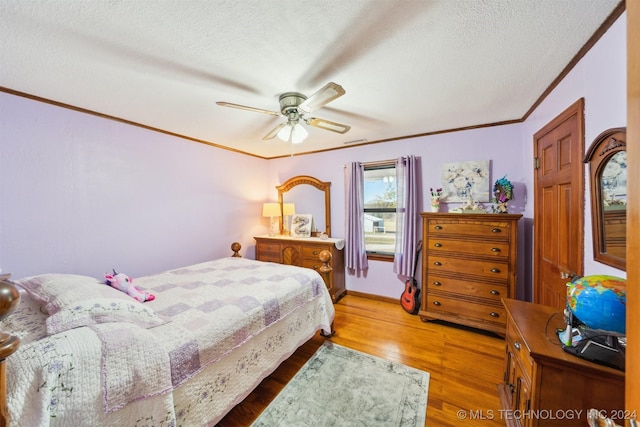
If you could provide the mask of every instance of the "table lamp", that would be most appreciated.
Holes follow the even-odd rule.
[[[270,225],[269,236],[273,236],[277,233],[274,232],[274,222],[275,224],[274,217],[280,217],[281,215],[280,207],[279,203],[263,203],[262,217],[270,217]]]

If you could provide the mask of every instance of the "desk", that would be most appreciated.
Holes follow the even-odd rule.
[[[507,315],[507,330],[505,342],[505,359],[504,380],[498,387],[503,417],[507,425],[527,427],[540,426],[587,426],[587,413],[590,408],[601,410],[606,414],[618,413],[623,414],[625,379],[624,372],[584,360],[563,351],[555,333],[556,329],[565,327],[562,311],[556,308],[512,299],[502,299]]]

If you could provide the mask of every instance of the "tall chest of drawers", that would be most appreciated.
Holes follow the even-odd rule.
[[[319,271],[322,264],[319,258],[320,251],[327,250],[331,253],[330,265],[332,269],[329,273],[320,273],[335,304],[345,293],[344,240],[331,238],[326,239],[314,238],[296,238],[285,236],[256,236],[256,260],[299,266]]]
[[[521,214],[490,214],[422,213],[423,224],[422,293],[421,308],[418,315],[425,321],[438,319],[490,331],[504,335],[506,330],[506,314],[501,298],[515,298],[517,258],[517,244],[518,224]]]

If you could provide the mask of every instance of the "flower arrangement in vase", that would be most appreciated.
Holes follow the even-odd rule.
[[[506,174],[504,177],[496,181],[493,188],[494,197],[493,202],[496,205],[492,208],[494,213],[508,213],[507,202],[513,199],[513,187],[510,181],[506,179]]]
[[[437,188],[434,192],[433,188],[430,188],[431,198],[430,204],[431,206],[431,211],[433,212],[437,212],[439,211],[440,203],[440,199],[442,195],[442,188]]]

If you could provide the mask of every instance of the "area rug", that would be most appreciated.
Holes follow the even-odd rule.
[[[397,363],[376,357],[326,341],[324,343],[264,411],[251,426],[255,427],[357,426],[424,426],[425,422],[429,380],[429,373]]]

